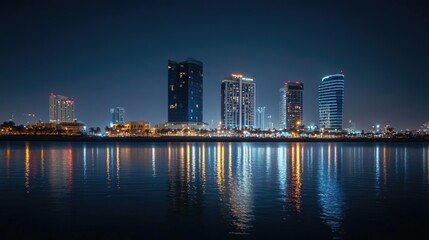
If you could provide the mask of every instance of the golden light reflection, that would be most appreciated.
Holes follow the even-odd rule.
[[[116,179],[117,189],[120,189],[120,150],[119,145],[116,145]]]
[[[292,191],[291,201],[292,205],[295,209],[295,211],[300,212],[301,208],[301,201],[302,181],[302,177],[301,173],[302,169],[301,164],[301,152],[300,145],[298,142],[296,145],[292,145],[291,150],[291,161],[292,179],[291,183]]]
[[[26,142],[25,147],[25,188],[27,193],[31,192],[30,191],[30,151],[29,144],[30,143]]]
[[[191,166],[192,174],[191,172],[192,182],[195,182],[197,173],[196,172],[196,149],[195,144],[192,144],[191,149]]]
[[[216,177],[218,188],[222,195],[225,189],[224,182],[224,175],[224,143],[220,143],[220,141],[217,145],[217,165],[216,163],[217,169],[217,179]]]
[[[44,149],[42,145],[41,148],[40,154],[41,164],[41,172],[43,178],[45,171],[45,162],[44,153]]]
[[[206,145],[207,144],[203,143],[202,148],[202,162],[201,167],[202,165],[202,170],[201,175],[202,173],[202,179],[203,189],[205,192],[206,180],[206,167],[205,162],[206,164],[206,157],[205,159],[206,153],[205,154],[206,150]]]
[[[190,164],[191,160],[191,154],[190,145],[188,142],[186,145],[186,160],[185,158],[186,164],[185,162],[186,166],[186,181],[189,187],[190,181],[190,176],[191,168]]]
[[[179,163],[179,170],[180,168],[179,174],[179,178],[182,183],[183,179],[184,177],[185,179],[185,174],[182,174],[182,170],[183,172],[185,168],[185,150],[183,145],[181,145],[179,151],[179,157],[178,155]],[[174,154],[177,155],[177,153]],[[173,163],[174,165],[174,162]]]
[[[73,158],[72,147],[73,146],[69,145],[67,151],[67,191],[70,192],[72,191],[73,179]]]

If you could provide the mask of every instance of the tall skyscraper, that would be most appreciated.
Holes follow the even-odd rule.
[[[256,121],[256,128],[257,128],[261,130],[265,130],[266,129],[265,120],[265,107],[259,107],[257,108]]]
[[[188,59],[183,62],[168,61],[168,122],[203,122],[203,66],[202,62],[192,59]]]
[[[67,96],[56,95],[52,92],[49,97],[49,118],[51,123],[67,123],[74,122],[75,120],[75,102],[73,98],[65,97]]]
[[[318,91],[319,97],[319,118],[320,128],[324,130],[342,130],[343,126],[343,119],[344,97],[344,74],[336,74],[322,78],[322,82],[320,83]]]
[[[110,127],[112,127],[114,123],[115,124],[125,124],[125,109],[122,107],[114,107],[116,108],[111,108],[110,111],[111,116]]]
[[[221,84],[221,108],[222,128],[231,129],[253,128],[255,119],[255,95],[256,89],[255,82],[250,78],[246,78],[241,75],[233,74],[231,76],[224,79]]]
[[[301,82],[293,82],[289,81],[285,83],[284,87],[280,89],[280,128],[293,129],[297,129],[301,127],[303,122],[303,96],[304,84]]]

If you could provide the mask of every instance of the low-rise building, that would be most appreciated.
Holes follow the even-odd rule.
[[[113,124],[112,128],[107,132],[105,133],[109,136],[149,136],[151,135],[150,124],[149,122],[143,121],[131,121],[124,124]]]

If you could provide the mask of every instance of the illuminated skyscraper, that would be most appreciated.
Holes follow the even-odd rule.
[[[343,126],[343,119],[344,97],[344,74],[335,74],[323,78],[318,90],[319,98],[319,118],[320,128],[324,130],[342,130]]]
[[[289,81],[285,83],[284,87],[280,89],[280,128],[293,129],[297,129],[302,126],[303,118],[303,96],[304,84],[301,82],[291,82]]]
[[[75,103],[73,98],[65,97],[67,96],[56,95],[52,92],[49,97],[49,118],[51,123],[67,123],[74,122],[75,120]]]
[[[168,61],[168,122],[172,123],[175,122],[203,122],[203,66],[202,62],[192,59],[188,59],[183,62]]]
[[[255,82],[250,78],[246,78],[241,75],[234,74],[224,79],[221,84],[221,108],[222,128],[231,129],[253,128],[255,119],[255,95],[256,89]]]
[[[125,124],[125,109],[122,107],[115,107],[110,109],[111,118],[110,125],[112,128],[113,124]]]
[[[265,122],[265,107],[259,107],[257,108],[256,121],[256,128],[260,129],[261,130],[265,130],[266,127]]]

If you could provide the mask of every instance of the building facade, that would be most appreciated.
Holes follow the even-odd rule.
[[[112,136],[147,136],[151,135],[150,124],[149,122],[143,121],[129,121],[131,122],[121,123],[117,123],[113,124],[112,128],[107,134],[107,135]]]
[[[111,118],[110,123],[110,127],[114,126],[112,125],[115,124],[124,124],[125,122],[125,109],[122,107],[115,107],[110,109]]]
[[[293,82],[289,81],[285,83],[284,88],[280,88],[280,104],[279,121],[280,119],[279,127],[282,129],[298,129],[302,126],[303,122],[303,96],[304,84],[301,82]]]
[[[168,122],[203,122],[203,66],[202,62],[193,59],[189,59],[183,62],[168,61]]]
[[[319,86],[318,92],[319,98],[319,119],[320,129],[325,130],[341,131],[343,128],[343,119],[344,97],[344,74],[335,74],[323,78]]]
[[[257,108],[256,121],[256,128],[257,128],[261,130],[265,130],[266,129],[265,120],[265,107],[259,107]]]
[[[67,96],[56,95],[52,92],[49,97],[49,119],[51,123],[67,123],[74,122],[75,120],[75,102],[73,98],[65,97]]]
[[[256,85],[252,78],[246,78],[241,75],[234,74],[224,79],[221,84],[221,110],[222,128],[233,129],[254,128],[255,122],[255,101]]]

